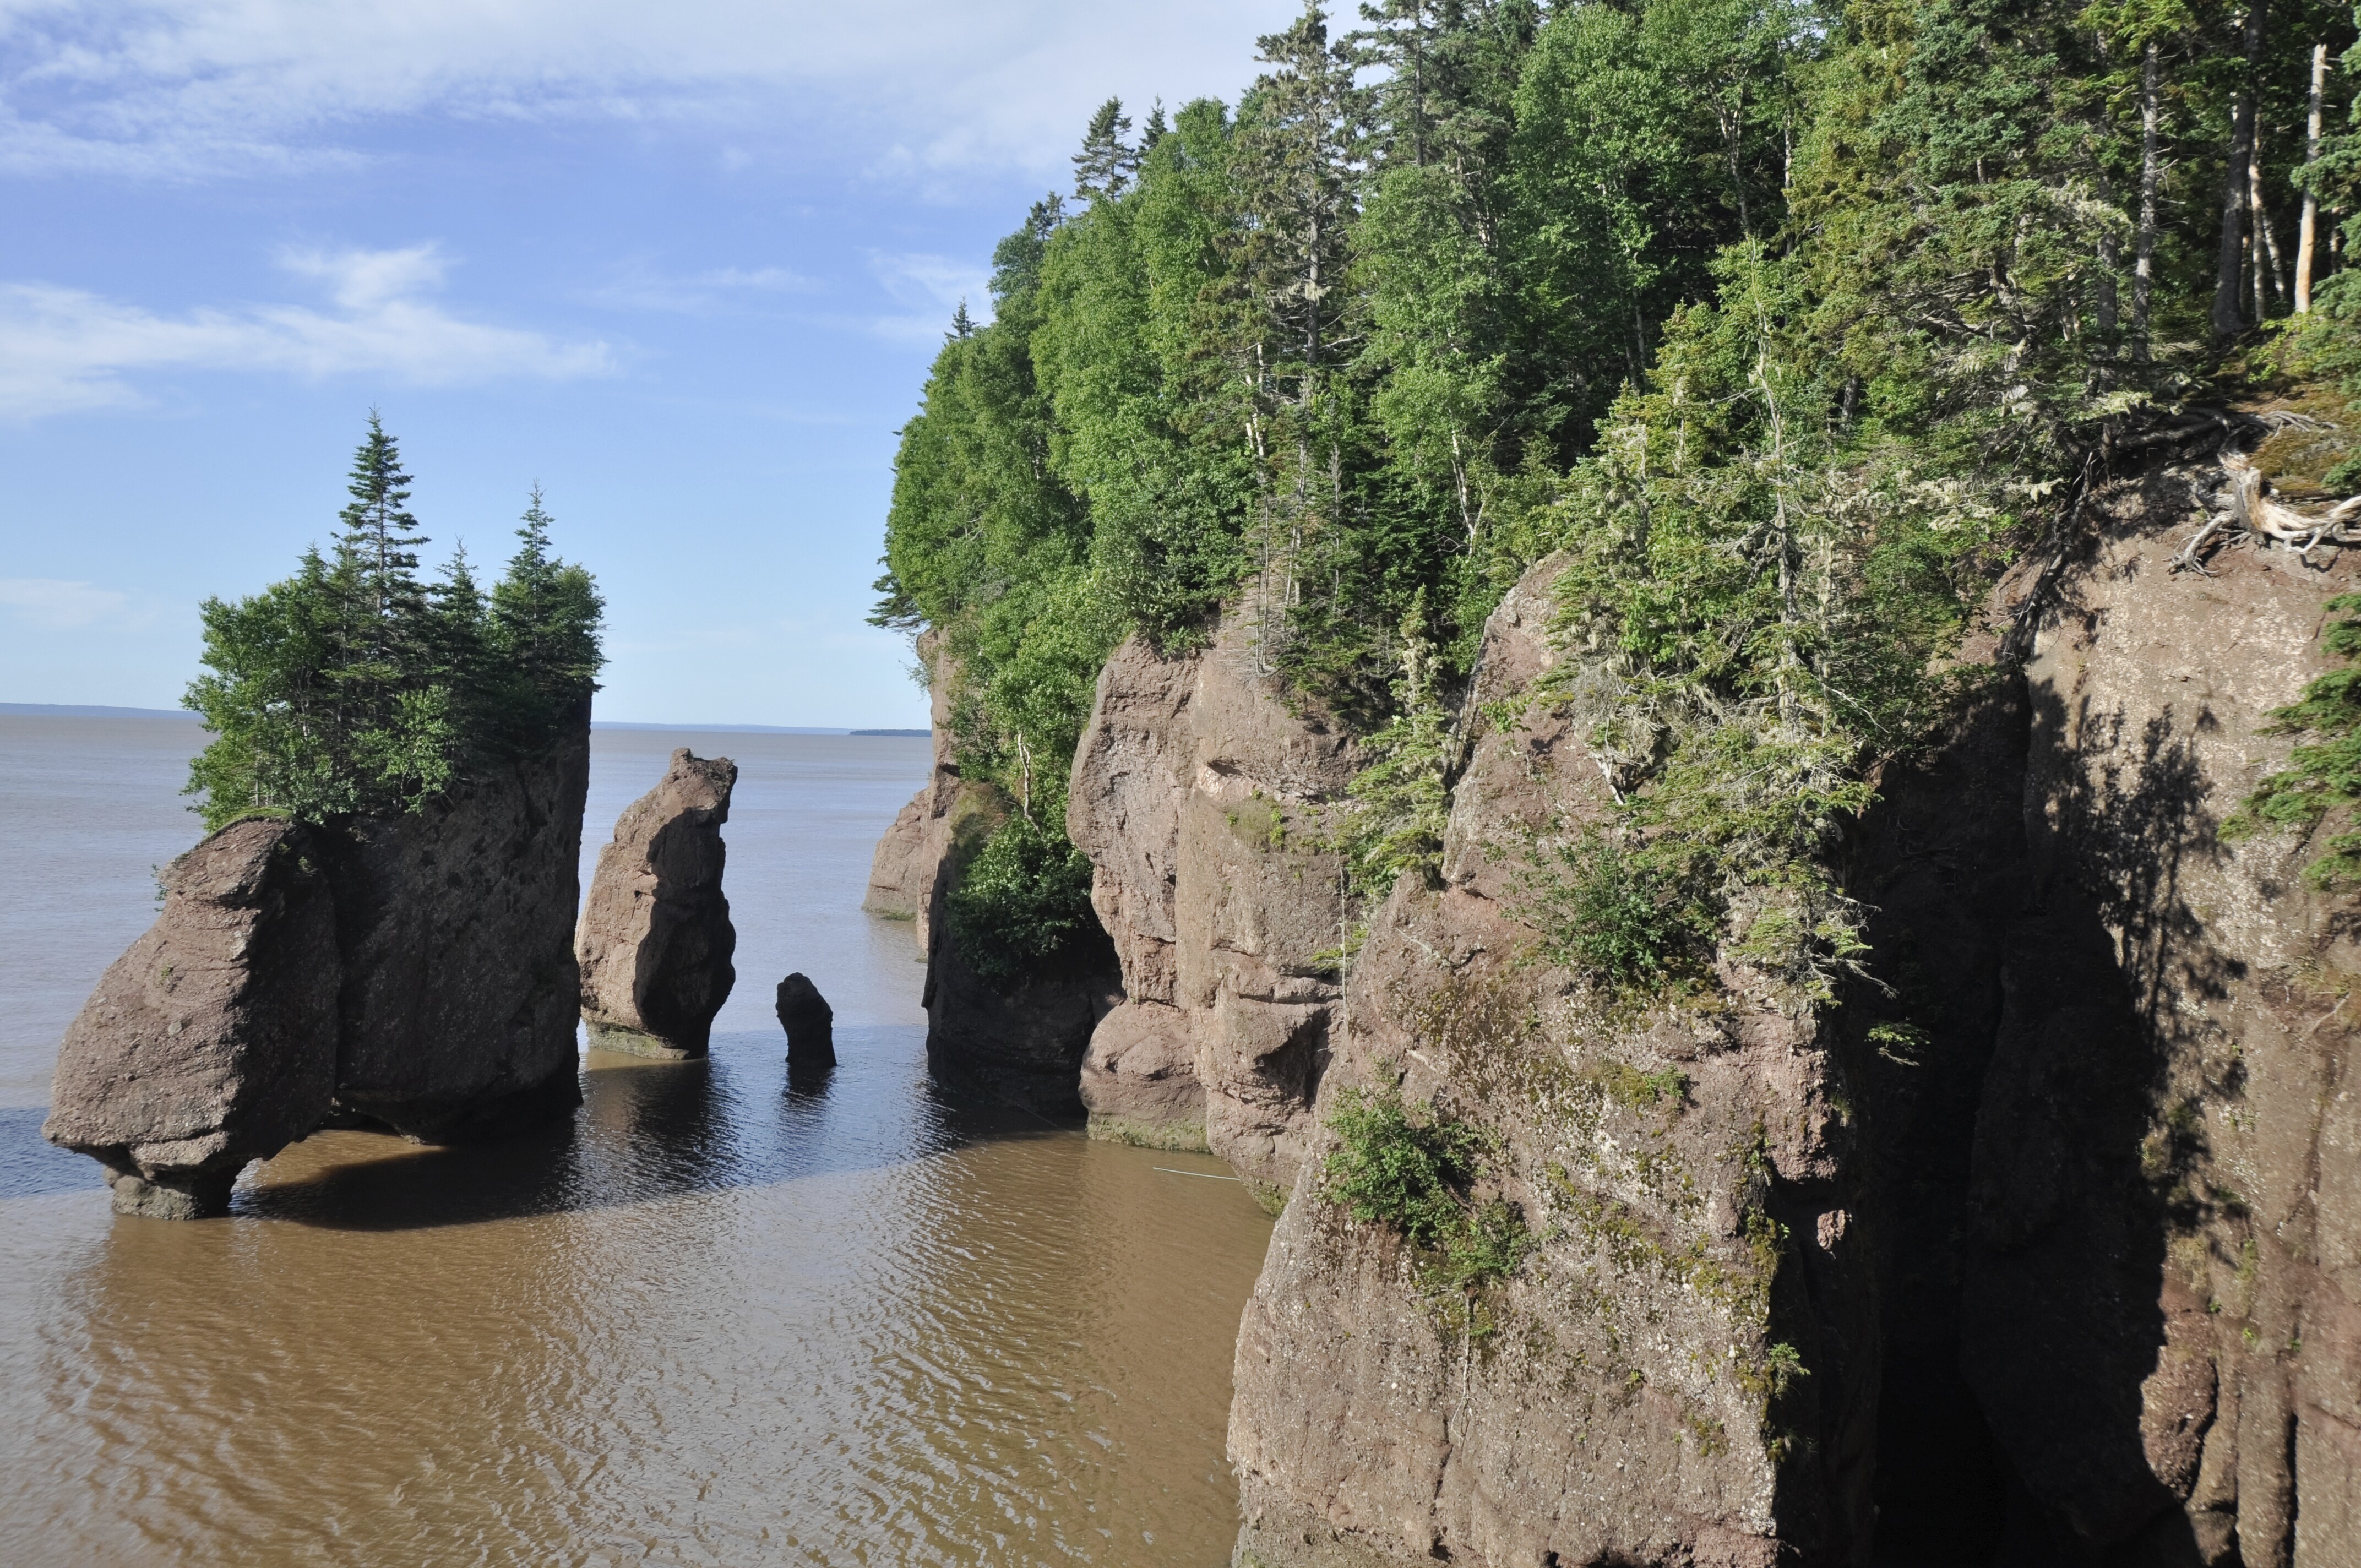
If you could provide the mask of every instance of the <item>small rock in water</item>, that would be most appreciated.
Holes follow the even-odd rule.
[[[776,1014],[789,1039],[788,1060],[796,1069],[833,1067],[837,1062],[832,1041],[832,1009],[807,975],[793,972],[779,983],[776,995]]]

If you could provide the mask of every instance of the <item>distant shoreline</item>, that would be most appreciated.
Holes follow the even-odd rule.
[[[593,730],[743,733],[904,738],[928,738],[932,732],[925,729],[858,729],[716,723],[655,723],[593,720]],[[0,702],[0,716],[122,718],[158,718],[196,723],[200,716],[185,709],[167,709],[97,705],[61,705]]]
[[[195,722],[199,716],[185,709],[166,709],[93,705],[66,705],[0,703],[0,716],[120,718],[157,718]]]

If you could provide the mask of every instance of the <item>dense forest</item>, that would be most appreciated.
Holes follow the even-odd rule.
[[[1087,879],[1063,842],[1061,791],[1101,662],[1129,634],[1170,650],[1201,643],[1224,612],[1248,618],[1257,658],[1292,694],[1364,735],[1372,762],[1335,829],[1365,890],[1432,864],[1451,764],[1451,718],[1485,616],[1528,565],[1558,551],[1565,684],[1626,807],[1619,826],[1550,848],[1563,873],[1536,883],[1539,924],[1594,969],[1632,984],[1659,981],[1713,930],[1740,929],[1759,959],[1818,990],[1855,941],[1853,913],[1824,867],[1828,841],[1866,802],[1874,764],[1919,742],[1960,693],[1942,656],[1998,569],[2065,526],[2122,443],[2182,407],[2335,388],[2361,363],[2361,289],[2344,268],[2361,150],[2353,125],[2354,16],[2319,3],[2191,0],[1382,0],[1344,31],[1315,5],[1258,46],[1266,70],[1239,98],[1131,115],[1111,99],[1088,125],[1071,193],[1047,196],[995,250],[989,323],[961,308],[900,445],[877,621],[938,634],[964,772],[1000,786],[1009,816],[972,874],[994,892],[976,938],[1072,925]]]
[[[478,771],[544,748],[584,710],[600,665],[601,600],[589,573],[550,554],[550,519],[536,490],[517,531],[520,545],[489,594],[479,587],[462,548],[433,582],[420,576],[418,548],[428,542],[407,508],[410,483],[394,440],[373,413],[355,457],[342,525],[330,554],[307,550],[295,575],[236,602],[210,598],[202,606],[206,674],[192,684],[184,701],[216,736],[192,763],[188,789],[210,830],[251,813],[279,814],[311,822],[415,810]]]

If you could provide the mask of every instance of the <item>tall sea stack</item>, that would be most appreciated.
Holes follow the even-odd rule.
[[[610,842],[602,848],[574,947],[581,978],[580,1009],[594,1047],[668,1059],[701,1056],[708,1050],[711,1025],[733,986],[735,936],[721,883],[727,850],[719,831],[727,820],[738,767],[729,759],[699,759],[684,747],[674,751],[664,778],[621,814]]]

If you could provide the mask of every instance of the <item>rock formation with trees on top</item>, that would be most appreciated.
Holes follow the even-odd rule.
[[[437,1141],[493,1135],[566,1112],[577,1102],[572,934],[601,605],[588,573],[549,554],[549,520],[536,491],[504,576],[485,594],[460,554],[434,583],[417,576],[418,534],[396,445],[374,418],[357,456],[343,529],[331,554],[307,552],[298,575],[247,599],[204,604],[206,674],[188,694],[214,738],[192,764],[190,788],[212,834],[162,872],[160,917],[108,970],[62,1042],[45,1136],[102,1160],[121,1212],[191,1218],[223,1210],[238,1171],[336,1117]]]

